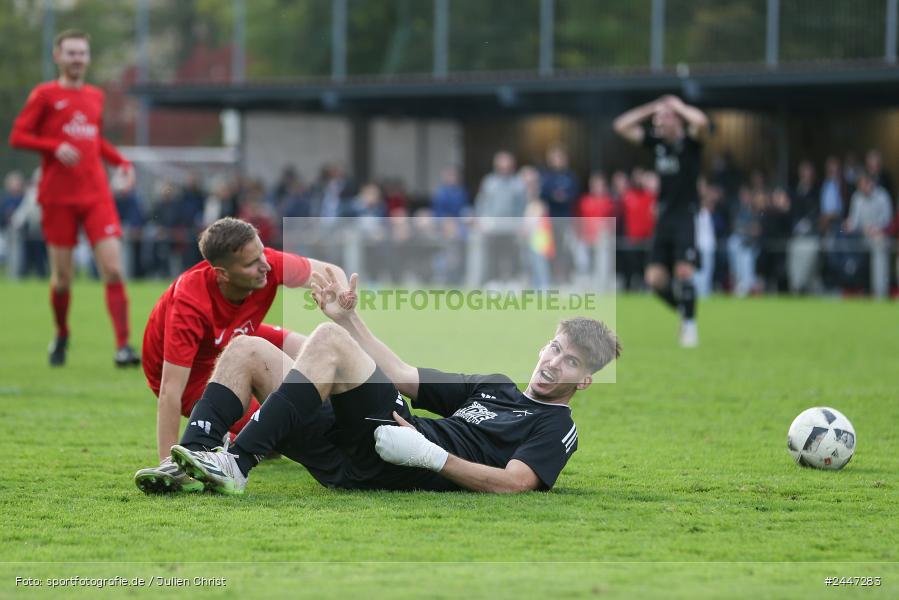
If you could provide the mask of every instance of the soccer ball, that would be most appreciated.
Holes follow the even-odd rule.
[[[814,407],[806,410],[797,416],[789,428],[787,443],[788,451],[798,465],[822,469],[837,470],[845,466],[854,454],[856,439],[854,428],[845,415],[830,407]]]

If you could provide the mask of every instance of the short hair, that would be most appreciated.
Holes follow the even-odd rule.
[[[569,342],[584,356],[591,373],[595,373],[620,356],[621,346],[617,337],[605,323],[585,317],[573,317],[560,322],[557,329],[557,334],[565,334]]]
[[[64,40],[69,39],[82,39],[90,43],[90,36],[86,31],[75,29],[68,29],[59,33],[55,36],[54,43],[54,48],[60,48]]]
[[[259,231],[251,224],[245,221],[230,217],[225,217],[214,222],[201,233],[199,240],[199,248],[202,255],[209,263],[215,266],[222,266],[231,262],[233,255],[247,244],[255,239]]]

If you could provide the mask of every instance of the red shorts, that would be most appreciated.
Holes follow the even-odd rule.
[[[188,418],[194,406],[201,396],[212,373],[213,365],[206,368],[192,368],[187,385],[181,399],[182,410],[181,414]],[[253,334],[268,341],[279,348],[283,349],[284,341],[291,332],[280,327],[262,324]],[[237,434],[246,424],[254,413],[260,408],[260,404],[255,397],[251,397],[249,406],[243,417],[230,428],[231,433]],[[154,390],[157,396],[159,390]]]
[[[45,240],[48,245],[71,248],[77,245],[79,225],[83,227],[92,247],[100,241],[109,237],[122,237],[119,217],[115,204],[110,200],[102,200],[85,204],[42,205],[42,227]]]

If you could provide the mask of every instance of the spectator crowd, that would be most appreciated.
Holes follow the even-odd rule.
[[[285,166],[275,184],[267,188],[260,180],[234,174],[203,178],[191,173],[176,181],[159,179],[148,194],[140,195],[113,179],[112,188],[122,222],[131,277],[170,278],[200,260],[195,240],[202,229],[222,216],[237,216],[254,224],[266,246],[291,246],[283,237],[282,217],[314,217],[317,230],[332,231],[335,224],[349,222],[367,240],[366,263],[379,276],[397,283],[410,272],[429,283],[461,284],[466,268],[466,243],[474,230],[482,233],[486,263],[483,282],[517,282],[540,288],[562,284],[595,269],[598,244],[614,238],[618,286],[627,289],[641,289],[649,241],[653,235],[659,179],[654,172],[638,166],[629,171],[593,172],[583,182],[570,167],[566,148],[552,145],[542,166],[518,166],[512,153],[504,150],[495,153],[492,167],[471,196],[457,167],[447,167],[429,198],[412,197],[399,179],[358,183],[340,164],[326,164],[312,181],[304,179],[295,167]],[[859,291],[884,295],[891,280],[890,266],[899,229],[894,184],[877,150],[870,150],[861,162],[853,155],[829,157],[822,166],[800,160],[793,182],[771,182],[760,170],[744,175],[727,155],[713,157],[710,169],[698,183],[701,205],[696,221],[696,245],[701,259],[696,281],[699,293],[729,292],[739,296],[769,292],[784,293]],[[16,171],[6,174],[0,209],[0,253],[5,259],[18,252],[13,276],[47,276],[46,250],[40,237],[40,211],[32,183]],[[433,250],[417,268],[404,241],[419,239]],[[327,253],[327,249],[308,246],[290,250]]]

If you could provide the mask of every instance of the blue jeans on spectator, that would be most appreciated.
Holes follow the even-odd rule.
[[[743,297],[749,294],[755,286],[755,265],[758,254],[758,250],[754,245],[746,243],[742,236],[732,235],[728,240],[728,252],[733,280],[733,294],[739,297]]]

